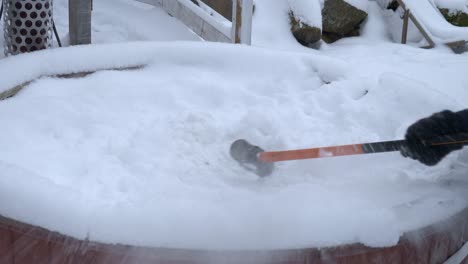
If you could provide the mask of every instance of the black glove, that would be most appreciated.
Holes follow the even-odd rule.
[[[405,137],[407,145],[401,149],[401,154],[405,157],[409,157],[429,166],[433,166],[437,164],[447,155],[451,152],[462,148],[462,145],[434,146],[429,146],[422,143],[426,140],[433,140],[443,136],[452,135],[460,133],[467,132],[462,117],[458,114],[448,110],[445,110],[418,121],[409,127]]]

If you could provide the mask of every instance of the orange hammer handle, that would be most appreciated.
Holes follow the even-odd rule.
[[[261,161],[266,162],[275,162],[291,160],[298,160],[305,159],[320,158],[342,156],[354,155],[365,154],[363,148],[363,144],[355,144],[351,145],[347,145],[329,147],[315,148],[283,151],[265,152],[261,152],[258,157]]]
[[[264,162],[275,162],[293,160],[320,158],[354,155],[387,152],[398,151],[407,145],[406,140],[396,140],[390,141],[368,143],[347,145],[316,148],[282,151],[264,152],[258,153],[258,159]],[[433,147],[451,145],[468,145],[468,133],[460,133],[458,134],[442,136],[428,141],[421,141],[420,144]]]

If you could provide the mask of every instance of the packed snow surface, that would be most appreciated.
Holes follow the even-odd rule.
[[[452,55],[435,55],[423,50],[400,50],[396,57],[418,54],[418,62],[400,63],[400,69],[375,67],[379,58],[368,61],[366,71],[351,70],[354,63],[315,54],[288,53],[257,48],[205,43],[127,44],[68,48],[13,57],[0,61],[0,72],[10,71],[9,78],[0,81],[0,85],[20,83],[25,71],[39,76],[58,72],[53,69],[83,70],[82,57],[99,56],[100,60],[89,61],[89,67],[96,69],[112,64],[117,67],[145,64],[144,68],[126,71],[103,71],[78,79],[42,78],[32,83],[16,96],[0,103],[0,118],[2,125],[0,164],[2,174],[0,185],[1,214],[81,238],[88,237],[93,240],[155,246],[193,248],[281,248],[334,245],[340,243],[362,242],[374,246],[393,245],[402,232],[441,220],[463,208],[467,204],[460,182],[467,177],[449,176],[458,157],[453,155],[437,168],[426,168],[397,154],[388,154],[279,163],[271,178],[261,179],[237,165],[229,156],[228,148],[235,139],[244,138],[269,150],[298,148],[394,139],[402,137],[406,127],[418,118],[440,109],[461,107],[468,97],[458,76],[468,62]],[[437,72],[448,85],[440,87],[441,77],[434,77],[429,82],[423,82],[426,72]],[[352,54],[369,53],[369,49],[356,48]],[[41,65],[28,62],[44,60],[47,55],[49,64]],[[111,56],[120,49],[120,57]],[[436,61],[446,61],[443,68]]]
[[[468,150],[453,153],[437,166],[429,168],[393,153],[278,163],[272,177],[261,179],[237,165],[229,156],[229,146],[236,139],[243,138],[268,150],[278,150],[401,139],[409,125],[418,119],[443,109],[459,110],[467,107],[468,96],[467,55],[455,55],[446,49],[425,50],[389,43],[389,34],[376,3],[369,3],[369,16],[361,31],[362,37],[342,40],[332,45],[323,44],[320,51],[305,48],[296,43],[289,30],[287,1],[257,0],[253,29],[253,47],[190,42],[129,43],[86,46],[43,51],[0,60],[0,92],[32,80],[17,96],[0,102],[0,215],[6,216],[80,238],[116,243],[162,247],[220,249],[268,249],[314,247],[360,242],[373,246],[394,245],[402,233],[448,218],[468,205],[467,186]],[[146,40],[200,40],[194,34],[159,9],[127,0],[96,0],[93,18],[93,42],[100,43]],[[66,0],[56,0],[56,22],[61,33],[66,31]],[[85,77],[68,79],[49,76],[82,71],[98,71]]]

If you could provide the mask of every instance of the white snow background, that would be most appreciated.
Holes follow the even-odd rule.
[[[343,40],[331,45],[323,44],[320,51],[305,48],[296,43],[288,31],[287,20],[271,19],[274,15],[287,17],[287,1],[258,0],[253,31],[253,47],[201,42],[167,42],[171,40],[199,40],[178,22],[158,9],[128,0],[95,0],[93,35],[97,44],[141,40],[160,40],[165,42],[106,44],[50,50],[0,59],[0,91],[41,76],[71,72],[146,65],[142,68],[128,71],[99,71],[86,77],[73,79],[43,77],[30,84],[16,96],[0,103],[0,214],[76,237],[104,242],[175,248],[236,249],[269,249],[331,246],[346,243],[361,242],[371,246],[389,246],[395,244],[402,233],[447,218],[468,205],[466,172],[468,165],[468,153],[464,151],[452,154],[436,167],[428,168],[395,153],[277,163],[273,176],[262,179],[238,166],[229,156],[229,146],[235,139],[244,138],[269,150],[289,149],[401,139],[407,127],[418,119],[443,109],[460,110],[467,107],[468,95],[467,54],[455,55],[446,49],[427,50],[391,43],[388,30],[375,2],[369,2],[369,18],[362,30],[362,37]],[[56,2],[57,23],[64,33],[66,26],[66,0]]]

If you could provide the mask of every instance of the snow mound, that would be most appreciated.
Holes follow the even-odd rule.
[[[388,154],[278,163],[273,177],[261,179],[239,167],[229,156],[228,148],[235,139],[244,138],[269,150],[330,145],[400,138],[409,123],[435,109],[453,105],[454,99],[467,100],[467,93],[452,94],[459,86],[446,90],[429,89],[416,80],[390,71],[395,63],[389,63],[388,68],[370,66],[366,71],[351,66],[364,64],[311,54],[272,51],[267,49],[209,43],[138,43],[66,48],[21,55],[0,61],[0,72],[9,71],[8,76],[0,78],[0,90],[41,76],[80,71],[103,70],[82,78],[70,79],[46,77],[36,80],[14,97],[0,102],[0,119],[2,123],[0,142],[0,214],[77,237],[106,242],[160,247],[224,249],[267,249],[317,247],[359,242],[374,246],[394,245],[403,232],[443,219],[461,210],[467,205],[466,192],[460,191],[467,178],[453,175],[452,184],[441,183],[437,178],[457,170],[447,165],[456,158],[453,154],[436,170],[430,170],[397,154]],[[382,62],[368,47],[353,50],[353,54],[371,54],[373,63]],[[411,54],[419,52],[422,67],[432,67],[422,50],[410,50]],[[129,71],[107,71],[103,69],[137,66],[145,67]],[[408,64],[398,63],[401,69],[408,70]],[[447,62],[447,69],[459,64]],[[373,78],[365,78],[364,74],[372,74]]]

